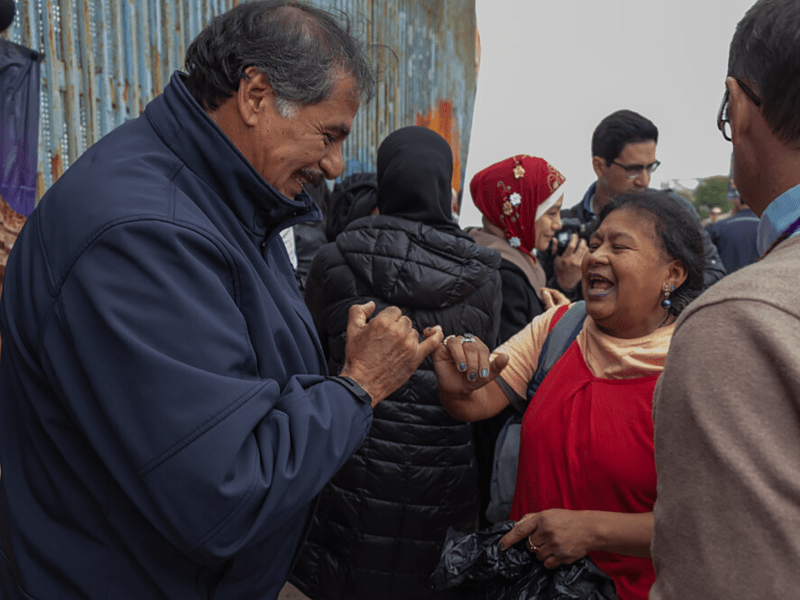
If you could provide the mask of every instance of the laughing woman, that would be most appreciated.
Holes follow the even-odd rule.
[[[662,192],[650,191],[617,199],[605,208],[581,268],[587,318],[578,336],[548,374],[532,399],[524,397],[546,335],[565,309],[554,308],[534,320],[491,355],[483,343],[451,343],[441,346],[434,356],[442,403],[452,415],[470,422],[489,418],[510,404],[524,411],[517,483],[511,517],[518,522],[502,541],[505,548],[527,537],[528,548],[549,568],[572,562],[588,554],[615,582],[621,600],[646,599],[655,575],[649,555],[656,488],[651,410],[653,390],[663,366],[677,315],[703,288],[703,249],[700,233],[683,208]]]

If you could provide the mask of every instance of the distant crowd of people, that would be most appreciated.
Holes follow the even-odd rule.
[[[373,97],[375,79],[360,42],[329,12],[289,0],[255,0],[215,17],[187,49],[186,64],[141,115],[99,140],[51,187],[22,228],[8,259],[0,305],[0,595],[4,598],[140,598],[277,599],[288,580],[312,600],[466,599],[476,597],[471,585],[435,590],[430,583],[449,532],[478,532],[511,520],[498,552],[521,547],[549,570],[587,558],[611,578],[620,600],[790,598],[800,589],[800,418],[800,306],[795,288],[800,276],[800,4],[794,0],[757,0],[735,28],[717,127],[733,145],[733,174],[740,197],[733,215],[705,227],[692,204],[676,192],[649,188],[657,160],[658,127],[646,117],[624,108],[600,121],[590,141],[595,181],[573,208],[564,208],[565,175],[540,155],[515,154],[480,170],[468,183],[482,226],[460,228],[451,149],[442,136],[421,126],[401,127],[381,140],[374,172],[343,175],[342,147],[359,106]],[[500,448],[510,422],[519,423],[516,478],[510,505],[498,511],[492,494]],[[563,344],[552,364],[541,370],[553,344]]]

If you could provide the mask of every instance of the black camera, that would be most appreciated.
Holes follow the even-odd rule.
[[[579,238],[588,242],[596,226],[595,220],[587,223],[582,223],[579,219],[567,217],[562,219],[562,228],[556,233],[555,238],[557,241],[556,255],[559,256],[563,254],[570,241],[571,237],[573,233],[577,234]]]

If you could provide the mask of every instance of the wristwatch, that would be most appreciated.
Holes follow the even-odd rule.
[[[371,406],[372,402],[371,396],[355,381],[350,377],[338,375],[339,376],[331,376],[327,378],[330,380],[335,381],[347,389],[361,402]]]

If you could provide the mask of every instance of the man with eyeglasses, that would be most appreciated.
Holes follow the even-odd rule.
[[[634,111],[623,109],[610,114],[599,123],[592,136],[592,166],[598,179],[589,187],[580,204],[573,208],[561,210],[563,232],[572,232],[571,238],[563,250],[558,248],[558,240],[554,239],[550,253],[541,257],[545,270],[549,274],[548,287],[559,289],[571,299],[578,300],[582,298],[581,282],[581,262],[587,250],[586,240],[590,237],[595,219],[612,199],[623,194],[641,192],[648,189],[652,173],[662,164],[656,159],[656,147],[658,139],[658,129],[652,121]],[[706,256],[705,285],[709,286],[725,275],[725,270],[717,249],[711,241],[704,229],[700,226],[703,231]],[[678,194],[672,194],[678,202],[682,202],[700,225],[700,219],[690,202]]]
[[[738,23],[730,47],[725,93],[716,123],[725,139],[733,142],[733,175],[741,198],[760,219],[758,230],[759,261],[732,273],[693,302],[678,319],[666,363],[654,395],[655,452],[658,482],[652,554],[658,578],[650,594],[650,600],[797,598],[800,594],[800,294],[800,35],[800,2],[796,0],[758,0]]]

